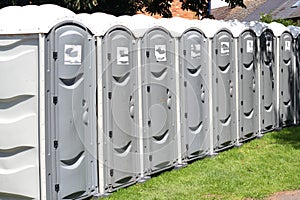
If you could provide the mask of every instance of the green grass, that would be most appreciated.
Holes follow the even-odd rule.
[[[228,199],[232,200],[237,199],[245,199],[249,198],[256,199],[262,199],[276,192],[280,191],[300,189],[300,127],[295,127],[291,128],[287,128],[279,132],[266,133],[263,138],[250,141],[239,148],[235,148],[221,153],[217,156],[212,158],[207,158],[194,162],[186,167],[179,170],[169,171],[151,179],[145,183],[136,185],[117,191],[107,198],[108,200],[119,199],[179,199]]]

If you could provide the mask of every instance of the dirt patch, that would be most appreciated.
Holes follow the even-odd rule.
[[[296,190],[294,191],[285,191],[276,193],[269,197],[264,200],[300,200],[300,190]]]

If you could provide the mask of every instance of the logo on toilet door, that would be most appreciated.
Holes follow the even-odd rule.
[[[72,45],[66,44],[64,48],[64,64],[67,65],[81,65],[82,59],[82,46],[80,45]]]
[[[117,47],[117,64],[120,65],[128,65],[129,63],[129,51],[128,47]]]
[[[166,49],[166,45],[155,45],[155,53],[156,61],[159,62],[163,61],[167,61]]]
[[[221,42],[221,54],[229,54],[230,50],[230,47],[229,42]]]

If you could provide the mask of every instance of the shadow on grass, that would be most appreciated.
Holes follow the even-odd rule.
[[[279,132],[273,134],[272,137],[277,140],[278,143],[284,145],[290,145],[296,149],[300,149],[300,126],[296,127],[289,127],[285,128]]]

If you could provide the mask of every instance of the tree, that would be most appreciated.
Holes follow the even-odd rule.
[[[196,13],[196,16],[202,16],[202,18],[205,18],[210,17],[208,11],[208,4],[212,1],[210,0],[180,0],[182,3],[182,9],[185,10],[190,10]],[[243,8],[246,8],[245,3],[244,5],[243,0],[225,0],[225,2],[227,2],[231,8],[233,8],[237,6],[239,6]]]
[[[170,9],[172,4],[173,0],[0,0],[0,8],[5,6],[14,5],[18,5],[20,6],[30,4],[35,4],[39,5],[41,4],[50,3],[62,6],[68,8],[76,13],[80,13],[84,12],[88,13],[99,12],[103,12],[114,15],[118,16],[123,15],[132,15],[138,12],[144,12],[152,15],[156,14],[160,15],[164,17],[173,17]],[[208,12],[208,5],[211,0],[180,0],[182,3],[182,10],[190,10],[195,12],[196,16],[209,17]],[[243,2],[243,0],[225,0],[232,8],[237,6],[246,7]]]

